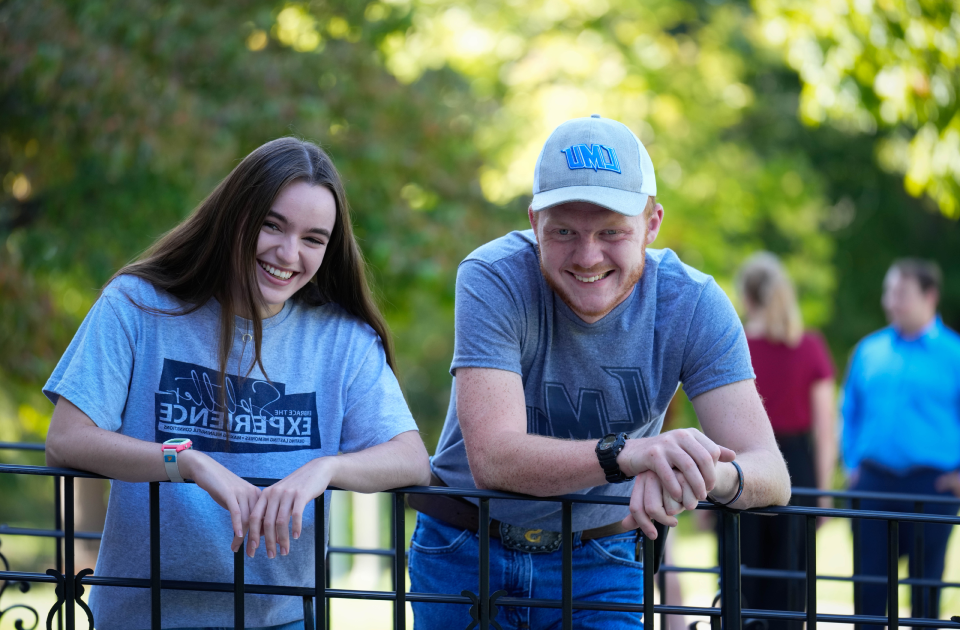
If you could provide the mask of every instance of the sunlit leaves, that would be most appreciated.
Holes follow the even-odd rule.
[[[754,0],[764,41],[782,51],[790,65],[797,70],[804,84],[801,100],[801,116],[811,125],[829,122],[854,132],[873,133],[879,128],[910,130],[907,143],[898,136],[882,141],[880,151],[882,164],[903,174],[906,191],[915,196],[930,194],[945,215],[960,218],[960,152],[957,148],[960,130],[960,44],[960,6],[952,0]]]
[[[624,121],[648,146],[658,172],[659,198],[668,211],[658,246],[674,247],[685,260],[714,274],[726,285],[740,260],[752,250],[765,245],[764,229],[774,230],[781,254],[829,279],[831,247],[819,224],[827,205],[803,155],[779,156],[777,166],[734,139],[755,101],[745,30],[752,28],[752,15],[737,6],[698,9],[689,3],[662,1],[639,4],[622,1],[580,3],[549,0],[522,3],[461,3],[439,0],[414,2],[413,29],[393,35],[383,46],[386,66],[403,82],[413,82],[430,70],[449,66],[469,79],[474,98],[491,104],[491,115],[475,128],[474,140],[485,161],[477,176],[484,194],[492,203],[503,204],[529,199],[535,161],[544,140],[555,126],[570,118],[594,113]],[[805,285],[807,300],[821,305],[810,312],[818,322],[828,315],[827,300],[832,284],[829,280]]]

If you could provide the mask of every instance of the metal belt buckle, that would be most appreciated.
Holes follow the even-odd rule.
[[[511,550],[529,553],[550,553],[559,549],[561,542],[561,533],[537,529],[527,529],[500,522],[499,526],[501,542],[504,547]]]

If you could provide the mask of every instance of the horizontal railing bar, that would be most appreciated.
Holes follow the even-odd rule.
[[[601,496],[587,496],[575,494],[546,497],[539,497],[499,491],[441,487],[410,486],[391,490],[390,492],[401,492],[410,494],[441,495],[474,498],[482,498],[550,502],[569,501],[582,504],[629,505],[629,497]],[[743,512],[758,514],[786,514],[881,520],[898,520],[904,522],[920,522],[955,525],[960,523],[960,517],[911,513],[872,511],[829,508],[812,508],[797,506],[785,506],[750,509]],[[107,478],[102,476],[66,468],[56,468],[32,466],[0,464],[0,473],[67,476],[91,478]],[[244,478],[257,485],[269,485],[278,481],[258,478]],[[705,502],[700,502],[697,509],[715,510],[720,508]]]
[[[187,590],[213,592],[231,592],[234,584],[184,581],[162,580],[162,588],[168,590]],[[334,589],[327,589],[326,593],[329,598],[392,601],[396,596],[392,591],[365,591]],[[574,610],[642,612],[643,608],[641,604],[606,602],[593,602],[573,600]],[[245,592],[265,595],[310,596],[315,590],[311,588],[246,584]],[[150,579],[112,578],[85,576],[81,582],[86,585],[93,585],[140,588],[150,588]],[[655,613],[713,617],[720,615],[720,609],[682,606],[655,605]],[[502,597],[497,600],[500,606],[539,608],[561,608],[561,600],[549,600]],[[817,614],[817,620],[829,623],[884,623],[887,618],[883,616],[825,614]],[[806,619],[805,613],[754,609],[744,609],[743,617],[802,621]],[[411,592],[406,595],[407,601],[461,604],[470,604],[471,600],[462,596],[416,593]],[[46,574],[0,571],[0,579],[11,581],[42,583],[56,583],[56,578]],[[901,625],[919,627],[960,628],[960,623],[939,619],[900,618]]]
[[[802,571],[778,570],[753,568],[742,566],[740,575],[750,577],[764,577],[782,579],[806,579],[806,573]],[[886,576],[878,575],[843,576],[831,575],[817,575],[817,580],[848,582],[877,583],[886,584]],[[913,578],[907,577],[899,579],[898,584],[905,586],[909,585],[930,586],[942,588],[960,588],[960,583],[946,582],[925,578]],[[671,565],[661,565],[660,571],[667,573],[694,573],[718,575],[720,571],[719,567],[686,567]]]
[[[0,535],[26,536],[56,538],[63,538],[65,534],[62,530],[54,530],[12,527],[5,524],[0,524]],[[83,532],[77,531],[73,536],[78,539],[99,540],[102,538],[102,533],[96,532]]]
[[[801,580],[807,578],[804,571],[777,570],[753,568],[744,566],[741,570],[742,576]],[[63,538],[65,534],[61,531],[10,527],[5,525],[0,525],[0,535],[6,535]],[[394,549],[374,549],[350,547],[329,547],[328,552],[355,555],[371,555],[385,557],[393,557]],[[857,576],[817,575],[817,579],[827,581],[886,584],[886,577],[865,575]],[[928,586],[942,588],[960,588],[960,583],[938,581],[934,579],[905,577],[899,580],[898,584],[905,586]],[[665,572],[686,573],[719,574],[719,568],[682,567],[671,565],[662,565],[660,570]],[[76,539],[99,540],[102,535],[94,532],[76,532]]]
[[[960,504],[960,498],[938,495],[922,495],[876,492],[853,490],[825,490],[816,488],[800,487],[792,487],[793,496],[820,497],[828,497],[844,499],[876,499],[896,501],[919,501],[925,503]],[[0,442],[0,450],[16,450],[40,452],[45,451],[45,443],[9,442]],[[261,480],[265,483],[254,485],[272,485],[276,480]]]
[[[7,450],[38,451],[45,451],[45,444],[43,443],[6,442],[0,442],[0,449]]]
[[[386,556],[393,557],[395,552],[394,549],[376,549],[349,547],[328,547],[328,553],[335,553],[361,555],[365,555]]]
[[[817,497],[828,497],[844,499],[873,499],[910,502],[956,504],[960,505],[960,498],[952,496],[917,494],[892,493],[852,490],[823,490],[814,488],[794,487],[790,490],[794,496]]]
[[[741,567],[741,575],[749,577],[758,577],[782,579],[805,579],[807,574],[803,571],[795,571],[751,568],[745,566]],[[817,575],[817,580],[849,582],[872,583],[886,584],[887,580],[885,575],[839,576],[833,575]],[[960,583],[945,582],[927,578],[914,578],[909,577],[898,579],[898,585],[909,585],[932,586],[940,588],[960,588]],[[662,571],[667,567],[661,567]],[[719,572],[718,568],[713,572]]]

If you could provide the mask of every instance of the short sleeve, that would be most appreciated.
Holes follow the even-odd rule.
[[[55,405],[61,396],[65,397],[91,419],[98,427],[117,432],[121,427],[121,416],[126,404],[135,357],[139,311],[135,305],[108,288],[94,304],[43,389],[44,393]]]
[[[684,347],[681,369],[681,380],[685,391],[691,399],[710,390],[739,381],[755,378],[750,359],[748,343],[741,323],[730,301],[712,278],[703,288],[693,314]]]
[[[339,450],[344,453],[360,451],[387,441],[404,432],[418,429],[403,396],[397,378],[387,362],[381,341],[377,338],[375,342],[370,344],[351,381],[347,386],[340,446]]]
[[[522,374],[521,364],[522,314],[516,299],[502,277],[488,264],[474,260],[466,260],[460,266],[457,274],[455,313],[455,345],[451,373],[460,367],[475,367],[500,369]]]
[[[819,334],[810,334],[810,350],[812,381],[816,381],[833,378],[835,374],[835,368],[831,357],[823,339]]]

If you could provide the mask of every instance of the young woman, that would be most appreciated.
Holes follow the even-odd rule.
[[[774,432],[790,472],[793,486],[831,489],[837,454],[834,402],[834,368],[828,351],[821,337],[804,329],[793,285],[779,261],[773,254],[762,252],[749,257],[741,269],[738,280],[738,290],[747,315],[744,325],[759,392],[764,401]],[[752,542],[742,548],[742,562],[752,568],[802,570],[803,522],[797,521],[792,529],[787,518],[743,515],[741,522],[741,538]],[[750,608],[790,610],[789,586],[786,580],[743,577],[742,589]],[[770,630],[803,627],[800,623],[768,619]],[[791,504],[817,507],[817,500],[804,497],[793,497]],[[822,498],[821,506],[830,507],[829,498]],[[796,603],[803,610],[801,595]],[[803,595],[799,586],[794,592]]]
[[[342,182],[328,156],[315,145],[288,137],[267,143],[248,155],[189,217],[108,282],[43,390],[56,406],[47,439],[47,464],[90,471],[114,478],[96,573],[105,577],[149,577],[148,484],[131,482],[194,480],[195,484],[161,484],[161,575],[170,580],[232,582],[234,552],[242,547],[247,534],[245,574],[248,584],[313,585],[314,527],[312,500],[332,486],[363,492],[430,482],[427,454],[399,388],[386,327],[367,286],[363,260],[354,237]],[[233,626],[232,595],[165,589],[162,600],[163,628]],[[149,628],[149,590],[95,586],[90,601],[99,630]],[[302,603],[295,597],[246,595],[246,627],[279,629],[302,628]],[[278,478],[282,481],[261,490],[241,477]]]

